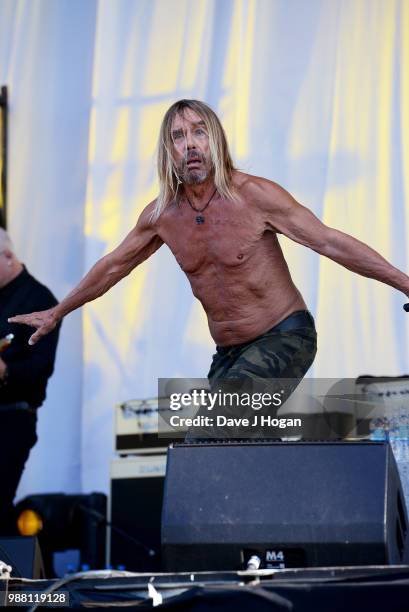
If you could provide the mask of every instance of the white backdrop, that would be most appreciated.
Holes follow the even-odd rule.
[[[141,210],[157,193],[155,150],[160,121],[169,104],[182,97],[201,98],[213,106],[224,123],[237,167],[279,182],[325,222],[370,244],[401,269],[408,270],[408,174],[409,92],[409,4],[406,0],[112,0],[0,0],[0,83],[10,86],[9,228],[22,261],[61,299],[99,257],[113,248],[133,226]],[[157,376],[205,376],[213,347],[203,313],[166,246],[104,297],[65,319],[54,377],[49,386],[48,399],[40,412],[39,443],[33,452],[20,489],[20,496],[34,491],[107,489],[109,462],[113,452],[113,407],[117,401],[155,395]],[[311,375],[336,377],[408,372],[408,323],[402,310],[403,296],[386,286],[358,277],[283,237],[282,242],[294,279],[316,317],[320,348]]]

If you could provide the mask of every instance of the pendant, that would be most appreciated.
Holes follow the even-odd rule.
[[[201,215],[197,215],[195,219],[197,224],[199,224],[199,225],[204,223],[205,222],[205,218]]]

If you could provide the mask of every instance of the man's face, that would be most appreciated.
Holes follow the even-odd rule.
[[[203,119],[195,112],[187,107],[182,113],[175,116],[172,122],[171,131],[173,143],[173,154],[178,175],[183,183],[190,185],[203,183],[208,177],[212,170],[208,134]]]

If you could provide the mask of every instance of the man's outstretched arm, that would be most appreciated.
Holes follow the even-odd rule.
[[[52,331],[64,316],[81,306],[101,296],[157,250],[163,243],[149,219],[153,204],[152,202],[143,211],[136,225],[116,249],[99,260],[91,269],[76,287],[56,306],[48,310],[12,317],[7,320],[12,323],[21,323],[34,327],[37,331],[29,338],[29,344],[34,344],[43,336]]]
[[[360,275],[377,280],[393,287],[409,296],[409,277],[391,264],[377,252],[364,243],[345,233],[324,225],[311,211],[300,204],[286,191],[274,183],[261,179],[251,186],[253,197],[266,213],[268,224],[274,229],[295,241],[308,247],[340,264],[344,267]]]

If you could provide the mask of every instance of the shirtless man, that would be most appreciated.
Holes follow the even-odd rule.
[[[215,113],[204,103],[193,100],[181,100],[172,105],[165,115],[160,132],[158,163],[160,195],[144,209],[135,227],[115,250],[100,259],[72,292],[60,304],[48,310],[14,317],[8,321],[27,324],[37,329],[30,339],[31,345],[51,331],[65,315],[104,293],[166,243],[189,279],[194,295],[200,300],[207,315],[210,332],[218,347],[209,374],[211,386],[220,378],[236,379],[291,378],[300,381],[310,366],[316,353],[316,334],[313,320],[300,293],[293,283],[277,237],[281,233],[342,265],[355,273],[381,281],[409,296],[409,277],[394,267],[368,246],[346,234],[323,225],[318,218],[276,183],[240,172],[234,168],[223,129]]]

